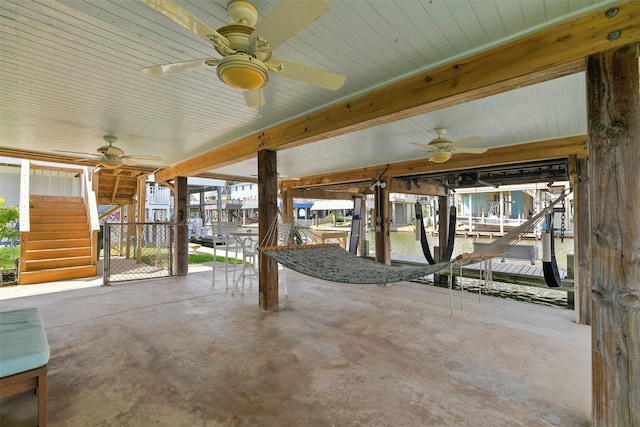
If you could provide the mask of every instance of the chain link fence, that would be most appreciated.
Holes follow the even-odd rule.
[[[173,275],[173,254],[174,224],[170,223],[105,223],[103,234],[104,268],[103,283],[106,287],[109,283],[152,278],[168,277]]]

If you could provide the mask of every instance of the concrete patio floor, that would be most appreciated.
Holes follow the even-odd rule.
[[[591,370],[590,327],[575,324],[573,311],[489,297],[465,294],[464,309],[459,311],[459,293],[455,293],[456,309],[451,317],[447,289],[403,282],[388,287],[329,283],[287,271],[288,297],[281,296],[281,310],[267,313],[257,308],[257,282],[241,294],[224,290],[224,268],[216,269],[218,285],[211,287],[209,266],[191,266],[188,276],[99,286],[100,280],[26,286],[12,289],[0,288],[0,310],[39,307],[51,347],[49,370],[48,417],[51,426],[508,426],[590,426],[591,398]],[[0,426],[35,426],[35,396],[25,394],[2,400]],[[28,296],[29,289],[57,288],[65,291]]]

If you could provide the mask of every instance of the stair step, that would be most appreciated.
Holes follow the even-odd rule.
[[[78,247],[88,247],[92,244],[89,238],[79,238],[77,239],[67,239],[47,240],[43,240],[27,241],[23,243],[24,249],[28,251],[32,250],[49,249],[63,248]]]
[[[84,202],[82,197],[62,196],[50,196],[30,195],[29,201],[31,209],[84,209]]]
[[[86,265],[88,266],[58,268],[38,271],[25,272],[21,272],[19,278],[19,283],[22,285],[33,284],[80,278],[93,277],[97,275],[97,267],[94,265]]]
[[[33,224],[33,222],[30,226],[30,232],[49,232],[60,229],[60,224],[53,225],[49,224]],[[83,224],[64,224],[64,230],[69,231],[81,231],[87,233],[88,236],[89,229],[89,225],[86,223]]]
[[[76,215],[64,214],[59,213],[63,211],[59,211],[56,215],[40,216],[30,216],[30,223],[33,224],[87,224],[87,218],[85,214],[80,216]]]
[[[86,210],[83,203],[78,206],[55,209],[57,208],[51,208],[48,204],[46,208],[30,208],[30,218],[39,217],[43,217],[68,216],[66,215],[80,216],[86,218],[87,217]]]
[[[37,203],[30,202],[30,206],[31,210],[53,210],[51,209],[60,210],[73,210],[84,209],[84,203],[82,202],[35,202]]]
[[[53,240],[72,239],[79,239],[88,238],[89,236],[87,231],[70,231],[61,231],[33,232],[29,232],[28,237],[29,241]],[[61,226],[56,229],[60,230]]]
[[[25,260],[23,265],[25,266],[24,271],[36,271],[48,269],[52,269],[66,267],[85,266],[91,264],[91,256],[86,256],[68,257],[51,259],[35,260]]]
[[[54,248],[33,250],[26,250],[23,255],[25,261],[28,262],[34,260],[41,260],[76,257],[82,257],[91,256],[91,246],[85,247]]]

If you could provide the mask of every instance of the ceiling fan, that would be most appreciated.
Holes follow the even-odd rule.
[[[482,141],[484,139],[480,137],[471,137],[456,142],[444,137],[446,130],[445,128],[435,128],[434,133],[438,136],[428,143],[411,143],[429,150],[429,160],[435,163],[443,163],[450,159],[454,153],[469,153],[480,154],[486,152],[488,148],[478,148],[470,147],[469,145]]]
[[[156,77],[211,66],[217,67],[217,76],[228,86],[243,91],[246,106],[256,108],[266,103],[262,89],[267,83],[271,74],[303,82],[331,90],[337,90],[344,84],[346,77],[329,71],[271,57],[274,49],[328,11],[329,7],[326,0],[284,0],[255,28],[258,16],[257,9],[249,2],[242,0],[231,1],[227,8],[231,24],[221,27],[216,31],[171,0],[140,0],[148,7],[159,12],[211,44],[223,58],[207,58],[144,68],[143,72]]]
[[[130,165],[134,166],[138,164],[133,160],[161,160],[161,157],[155,156],[125,155],[122,149],[113,145],[117,141],[117,137],[112,135],[106,135],[102,138],[109,144],[100,147],[96,150],[98,154],[76,152],[72,151],[58,150],[53,151],[68,153],[79,154],[90,156],[98,157],[97,161],[102,168],[107,169],[115,169],[123,165]]]

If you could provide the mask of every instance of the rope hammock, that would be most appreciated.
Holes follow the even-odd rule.
[[[265,247],[260,249],[262,253],[286,267],[309,276],[325,280],[341,283],[364,284],[383,284],[401,281],[408,281],[431,274],[447,268],[451,262],[447,262],[421,267],[384,265],[358,256],[347,251],[337,244],[305,245],[278,247]]]
[[[287,235],[278,238],[277,234],[278,224],[278,218],[271,224],[259,249],[260,252],[287,268],[312,277],[340,283],[365,284],[383,284],[401,281],[408,281],[444,270],[454,263],[460,264],[493,258],[499,256],[506,251],[510,245],[517,243],[528,232],[569,193],[563,192],[559,197],[543,210],[519,226],[472,254],[461,254],[453,260],[425,266],[398,266],[382,264],[350,253],[337,244],[324,244],[281,246],[272,246],[278,240],[286,242],[290,241],[291,227],[285,227]],[[265,246],[268,241],[270,246]]]
[[[502,255],[510,246],[518,243],[526,234],[534,229],[537,224],[543,220],[548,213],[553,211],[554,206],[565,198],[573,189],[569,188],[561,193],[557,199],[552,202],[545,208],[520,225],[514,228],[509,232],[484,246],[476,251],[473,255],[488,258],[493,258]]]

